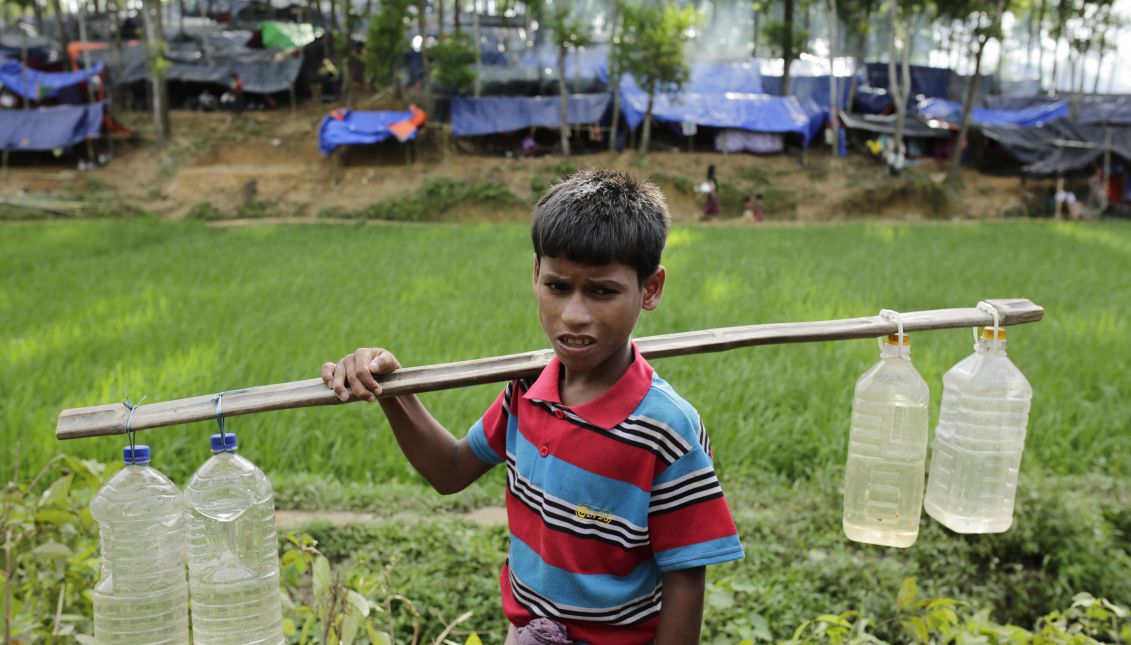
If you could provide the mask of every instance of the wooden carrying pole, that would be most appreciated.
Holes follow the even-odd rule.
[[[757,345],[870,338],[897,333],[895,318],[873,316],[825,321],[762,324],[660,335],[638,339],[635,344],[647,359],[720,351]],[[509,380],[538,374],[551,360],[554,351],[548,349],[538,351],[452,363],[404,368],[381,378],[382,398],[387,397]],[[222,412],[225,417],[275,410],[342,403],[319,377],[306,380],[256,387],[223,395]],[[129,410],[121,403],[65,410],[59,414],[56,437],[61,440],[125,433]],[[171,401],[141,405],[134,412],[130,428],[138,430],[213,419],[216,413],[216,403],[211,394]],[[905,332],[989,325],[994,323],[994,316],[986,308],[955,308],[901,313]],[[1025,299],[985,300],[997,313],[1001,327],[1042,320],[1045,309]]]

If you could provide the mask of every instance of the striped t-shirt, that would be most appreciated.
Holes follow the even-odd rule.
[[[504,613],[518,627],[541,615],[565,623],[571,639],[606,645],[648,643],[655,639],[662,597],[661,575],[665,572],[735,560],[745,555],[713,467],[709,440],[696,410],[663,381],[634,349],[635,360],[616,384],[596,400],[570,408],[561,403],[558,386],[560,364],[555,357],[536,380],[512,381],[469,432],[468,439],[475,456],[489,464],[507,463],[507,506],[510,535],[509,558],[500,575]]]

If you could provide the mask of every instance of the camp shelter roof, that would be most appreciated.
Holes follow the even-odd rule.
[[[794,97],[784,97],[761,94],[728,92],[724,93],[697,93],[685,92],[677,95],[658,94],[654,97],[653,116],[659,120],[679,123],[688,122],[701,126],[737,129],[769,133],[796,133],[801,135],[806,146],[824,123],[826,112],[812,102],[801,103]],[[625,88],[622,92],[622,113],[629,128],[634,129],[642,122],[647,109],[648,95],[639,89]]]
[[[292,87],[302,68],[303,58],[301,50],[286,51],[279,49],[251,49],[236,45],[222,45],[232,40],[218,37],[208,40],[210,44],[222,43],[215,47],[196,41],[170,43],[167,55],[170,63],[165,73],[168,80],[228,85],[232,73],[238,73],[247,92],[268,93],[284,91]],[[110,66],[113,84],[129,84],[146,78],[146,47],[140,43],[122,47],[122,70],[114,76],[113,49],[104,43],[90,43],[88,50],[92,63],[102,62]]]
[[[538,97],[485,97],[481,98],[453,97],[451,101],[451,124],[453,136],[471,136],[513,131],[533,127],[557,127],[560,123],[560,100],[558,96]],[[577,94],[568,96],[568,120],[570,125],[602,122],[611,102],[611,95],[607,93],[594,94]]]
[[[27,110],[16,109],[0,110],[0,149],[12,151],[25,151],[50,150],[69,147],[90,138],[98,136],[103,122],[103,103],[32,108]]]
[[[690,77],[681,89],[681,93],[701,94],[722,93],[731,92],[749,94],[761,94],[763,90],[760,66],[757,60],[738,62],[699,62],[690,64]],[[621,87],[632,90],[642,91],[635,79],[629,73],[622,76]],[[607,74],[603,69],[602,79],[607,79]]]
[[[896,115],[857,114],[841,112],[840,116],[843,122],[848,129],[861,130],[881,134],[894,135]],[[917,115],[910,114],[905,117],[904,132],[905,136],[915,138],[945,138],[951,135],[949,128],[941,128],[931,127],[926,120]]]
[[[410,111],[359,111],[340,109],[334,111],[324,117],[319,128],[319,149],[322,154],[330,154],[339,147],[347,145],[358,145],[379,143],[391,137],[395,137],[402,142],[415,138],[417,130],[425,122],[425,113],[414,106],[410,106]]]
[[[987,137],[998,142],[1016,159],[1026,165],[1022,168],[1026,173],[1040,175],[1061,174],[1086,168],[1098,162],[1108,147],[1108,127],[1081,125],[1062,119],[1037,127],[980,126],[979,130]],[[1110,131],[1110,148],[1113,154],[1131,162],[1131,127],[1112,127]]]
[[[1012,126],[1019,127],[1038,126],[1068,116],[1068,106],[1066,102],[1058,102],[1016,109],[973,108],[970,121],[976,126]],[[962,104],[938,98],[929,98],[920,102],[916,108],[919,113],[926,117],[960,124],[962,116]]]
[[[259,25],[264,46],[268,48],[278,48],[282,49],[301,48],[322,36],[323,32],[322,28],[306,23],[291,23],[275,21],[265,21]]]
[[[1131,126],[1131,95],[1088,95],[1080,97],[1076,122],[1087,125],[1096,125],[1103,124],[1115,126]],[[1067,101],[1071,105],[1069,97],[1056,98],[1040,95],[1024,97],[988,97],[987,102],[988,107],[1002,109],[1017,109],[1047,105]]]
[[[911,96],[941,97],[947,97],[952,74],[950,69],[915,65],[909,65],[911,81]],[[890,89],[888,63],[866,63],[862,71],[867,86],[879,89]]]
[[[87,82],[93,76],[101,73],[103,67],[101,63],[94,65],[90,71],[84,70],[72,72],[47,72],[25,67],[17,60],[8,60],[0,64],[0,86],[22,97],[37,100],[57,95],[59,90]]]

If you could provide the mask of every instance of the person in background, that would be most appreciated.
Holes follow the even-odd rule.
[[[209,89],[205,88],[198,97],[198,105],[200,110],[206,112],[211,112],[217,109],[218,103],[217,98]]]
[[[330,58],[324,58],[318,71],[318,77],[320,85],[320,95],[322,103],[329,103],[336,100],[339,73],[334,64]]]
[[[708,166],[706,182],[703,185],[706,195],[706,201],[703,207],[703,212],[705,217],[710,220],[717,220],[720,212],[718,189],[715,166],[713,164]]]
[[[759,223],[763,222],[765,217],[763,202],[763,195],[759,193],[753,196],[747,195],[743,205],[743,219],[750,222]]]
[[[242,81],[237,73],[233,72],[230,77],[229,90],[233,98],[232,102],[230,106],[233,112],[238,115],[242,113],[245,105],[244,86]]]

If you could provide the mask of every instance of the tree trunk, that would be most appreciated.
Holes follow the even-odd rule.
[[[444,42],[445,34],[445,15],[444,6],[446,0],[435,0],[436,10],[437,10],[438,28],[438,33],[437,40],[438,44],[442,44]],[[367,0],[368,4],[371,0]]]
[[[752,2],[753,25],[752,48],[752,57],[757,58],[758,52],[758,47],[760,36],[760,20],[761,10],[756,6],[760,3]]]
[[[163,61],[164,40],[162,29],[160,0],[145,0],[142,13],[144,22],[148,53],[150,82],[152,90],[152,105],[158,143],[164,146],[170,134],[170,126],[167,87],[164,74]]]
[[[185,10],[185,4],[184,0],[178,0],[179,22],[178,33],[182,35],[184,34]]]
[[[647,154],[650,142],[650,135],[652,123],[653,102],[654,98],[655,88],[654,86],[650,88],[647,107],[643,123],[642,136],[639,150],[639,154],[643,156]]]
[[[889,94],[891,95],[896,116],[896,121],[888,163],[893,170],[901,168],[904,155],[903,137],[906,109],[906,88],[901,87],[900,79],[897,73],[897,58],[902,59],[897,43],[898,5],[896,0],[890,0],[889,7],[890,40],[889,63]]]
[[[356,89],[352,71],[353,51],[351,34],[352,28],[350,17],[350,0],[342,0],[343,22],[341,31],[342,35],[342,40],[338,47],[341,62],[339,70],[342,83],[342,97],[346,106],[351,109],[355,107]],[[338,0],[331,0],[332,6]]]
[[[847,108],[850,112],[854,104],[857,91],[859,73],[862,72],[866,75],[867,41],[868,37],[867,32],[862,31],[858,36],[856,43],[856,50],[853,57],[854,65],[852,76],[850,80],[849,93],[847,99]],[[863,20],[867,21],[869,17],[866,15]]]
[[[618,62],[620,45],[618,32],[619,28],[619,15],[618,11],[619,3],[615,2],[611,6],[610,23],[610,35],[611,39],[609,61],[608,65],[609,71],[609,86],[613,99],[613,108],[609,133],[609,152],[615,151],[620,112],[619,82],[621,73]]]
[[[558,80],[560,115],[560,140],[562,156],[568,158],[570,155],[569,136],[570,130],[568,112],[568,102],[569,96],[565,76],[565,69],[564,62],[566,51],[566,47],[564,43],[558,45],[557,65],[558,71]]]
[[[461,32],[461,8],[462,0],[454,0],[453,5],[453,27],[455,32]]]
[[[431,92],[429,59],[427,53],[427,23],[426,16],[427,0],[417,0],[418,14],[418,28],[421,38],[421,85],[424,95],[424,109],[426,113],[433,114],[432,96]]]
[[[1044,53],[1043,37],[1044,23],[1047,5],[1047,0],[1040,0],[1039,11],[1037,19],[1037,76],[1040,88],[1044,89],[1044,71],[1043,67]]]
[[[829,32],[829,56],[830,72],[829,76],[830,108],[829,121],[833,156],[839,156],[839,118],[838,114],[840,109],[839,95],[835,71],[835,61],[836,53],[838,12],[837,11],[837,0],[829,0],[828,28]]]
[[[475,59],[474,97],[479,98],[481,94],[481,72],[482,62],[481,39],[479,13],[479,0],[474,0],[473,5],[473,35]]]
[[[123,71],[122,39],[120,17],[121,13],[120,0],[114,0],[113,9],[111,13],[111,18],[113,27],[113,46],[110,67],[110,89],[112,97],[112,106],[119,110],[127,109],[127,90],[125,85],[119,82]]]
[[[786,97],[791,94],[790,79],[790,69],[794,57],[793,42],[794,4],[795,0],[784,0],[784,31],[783,54],[783,73],[781,87],[781,96]]]
[[[61,45],[62,51],[64,56],[66,55],[67,47],[71,39],[65,28],[64,17],[60,0],[51,0],[52,11],[54,16],[55,34]]]
[[[964,99],[962,120],[955,149],[951,159],[946,179],[946,183],[954,185],[960,182],[961,176],[961,162],[962,152],[967,140],[970,121],[974,101],[981,76],[981,64],[985,46],[988,40],[986,36],[977,37],[977,46],[974,59],[974,72],[967,85]],[[990,18],[990,24],[996,24],[1000,19],[1005,7],[1005,0],[998,0],[995,12]]]
[[[43,10],[40,5],[38,0],[32,0],[31,4],[33,10],[34,22],[37,33],[42,34],[44,31],[44,27]]]

